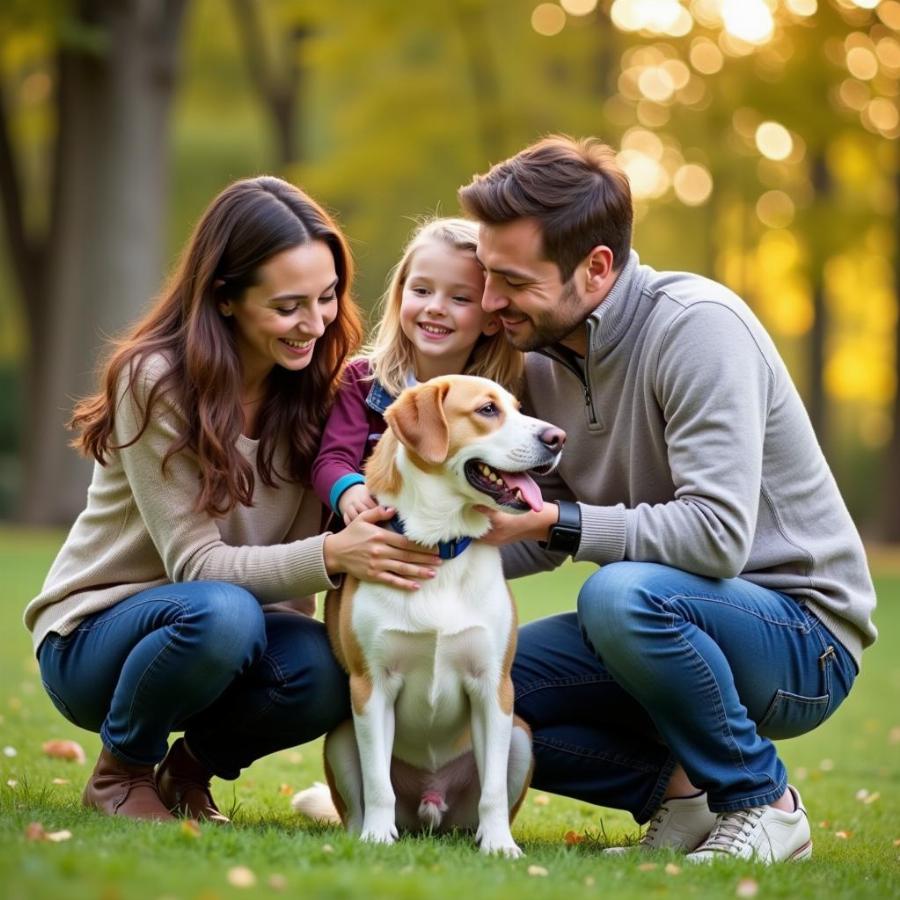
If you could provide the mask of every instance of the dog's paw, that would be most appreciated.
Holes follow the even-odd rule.
[[[395,823],[393,811],[377,814],[373,811],[367,811],[364,818],[362,831],[360,836],[361,840],[372,843],[393,844],[398,838],[398,830]]]
[[[480,852],[486,855],[499,855],[511,859],[519,858],[524,855],[522,851],[515,842],[508,830],[504,833],[493,833],[486,829],[479,829],[476,838],[479,844]]]

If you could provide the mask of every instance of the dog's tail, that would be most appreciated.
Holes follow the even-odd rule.
[[[325,783],[315,782],[312,786],[296,793],[291,800],[291,805],[294,810],[309,818],[322,823],[331,824],[340,824],[341,820],[332,799],[330,789]]]
[[[423,792],[418,809],[418,818],[426,830],[432,831],[437,829],[440,825],[444,814],[448,808],[443,794],[437,791],[430,790]]]

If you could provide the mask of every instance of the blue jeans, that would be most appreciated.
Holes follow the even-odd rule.
[[[99,733],[105,746],[115,755],[132,764],[153,765],[166,754],[170,732],[183,730],[192,752],[218,777],[233,779],[257,758],[319,737],[351,716],[347,678],[333,657],[323,624],[300,614],[282,611],[265,612],[255,597],[240,587],[216,581],[165,585],[144,591],[86,619],[68,636],[51,633],[40,644],[38,658],[44,686],[59,711],[75,725]]]
[[[772,803],[785,791],[788,777],[771,739],[798,736],[819,726],[847,696],[857,672],[850,654],[803,603],[740,578],[722,580],[705,578],[659,564],[622,562],[602,567],[584,583],[578,598],[578,612],[539,620],[521,628],[513,673],[517,711],[533,729],[536,766],[532,785],[548,791],[631,812],[639,823],[647,821],[659,806],[675,764],[680,762],[693,784],[707,791],[710,810],[721,812]]]

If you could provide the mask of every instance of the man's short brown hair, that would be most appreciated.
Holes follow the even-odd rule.
[[[610,147],[594,138],[577,140],[563,135],[554,135],[541,140],[505,161],[493,166],[487,174],[474,176],[472,182],[459,190],[458,197],[464,211],[484,224],[496,225],[527,217],[535,218],[541,227],[545,257],[559,266],[562,282],[568,282],[577,266],[595,246],[604,245],[611,248],[616,271],[625,264],[630,249],[633,217],[630,186]]]

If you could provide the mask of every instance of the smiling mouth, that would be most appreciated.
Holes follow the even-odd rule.
[[[418,327],[426,333],[430,335],[443,337],[453,333],[452,330],[445,327],[426,323],[419,323]]]
[[[481,493],[486,494],[500,506],[519,511],[541,511],[543,502],[539,488],[532,478],[530,474],[541,475],[546,474],[553,469],[553,463],[519,472],[510,472],[493,468],[483,461],[475,459],[465,463],[464,471],[469,484]]]
[[[313,338],[305,341],[292,340],[285,338],[281,338],[280,340],[289,347],[295,350],[304,350],[311,346],[313,342]]]

